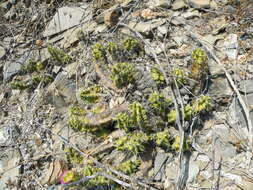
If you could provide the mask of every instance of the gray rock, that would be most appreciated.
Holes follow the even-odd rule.
[[[68,73],[64,72],[60,72],[56,77],[53,83],[49,86],[48,90],[51,95],[53,95],[53,104],[58,107],[62,107],[72,103],[75,103],[76,101],[76,86],[75,82],[69,79],[68,78]]]
[[[229,116],[228,120],[230,124],[234,126],[240,133],[242,138],[246,138],[248,133],[247,124],[245,117],[245,115],[239,102],[237,98],[235,97],[232,102],[232,103],[229,108]],[[253,101],[253,93],[249,94],[244,95],[246,96],[242,96],[242,97],[245,102],[245,104],[251,106]],[[251,111],[249,115],[252,123],[253,121],[253,112]]]
[[[178,17],[174,17],[171,19],[171,23],[176,26],[180,26],[185,24],[185,19],[183,17],[179,16]]]
[[[211,75],[212,78],[215,78],[219,76],[223,76],[224,75],[223,66],[216,63],[213,59],[209,59],[208,65],[209,67],[209,71]]]
[[[157,29],[157,33],[159,37],[164,37],[167,33],[168,35],[168,32],[169,30],[167,25],[162,25],[164,26],[159,26]]]
[[[170,8],[171,4],[171,0],[151,0],[149,1],[148,2],[148,6],[151,8]]]
[[[21,71],[21,66],[27,63],[28,61],[33,55],[31,51],[27,52],[25,52],[20,58],[13,62],[9,62],[7,61],[4,66],[3,71],[4,81],[8,80],[13,76],[16,74]]]
[[[198,10],[191,10],[193,11],[188,11],[182,14],[181,16],[186,19],[191,19],[196,17],[200,17],[200,14]]]
[[[88,21],[92,16],[91,11],[89,8],[85,7],[60,7],[57,12],[47,26],[43,34],[43,36],[50,36],[66,30],[81,23],[82,22]]]
[[[187,6],[183,0],[177,0],[173,2],[172,7],[173,10],[177,10],[182,9],[187,7]]]
[[[253,73],[253,62],[252,62],[249,64],[248,65],[247,71],[251,73]]]
[[[10,19],[14,19],[16,16],[16,12],[17,12],[15,8],[14,10],[13,6],[4,16],[5,19],[9,20]]]
[[[192,7],[197,9],[202,8],[210,8],[210,0],[189,0],[188,2],[191,7],[192,5]]]
[[[253,93],[253,80],[243,80],[245,81],[241,81],[239,84],[239,89],[242,93],[247,94]]]
[[[229,34],[224,40],[223,48],[229,60],[235,60],[237,59],[238,51],[238,39],[237,34]]]
[[[133,21],[129,23],[129,27],[130,27],[136,30],[144,35],[146,35],[146,36],[150,34],[152,30],[153,30],[158,27],[162,25],[166,22],[166,19],[153,19],[153,20],[146,22],[133,22]],[[130,30],[126,29],[127,31],[124,30],[121,32],[125,33],[129,33],[129,31]]]
[[[232,96],[233,92],[229,84],[229,83],[226,78],[222,77],[218,77],[211,80],[211,83],[208,90],[208,94],[213,98],[218,101],[219,101],[219,99],[230,97]]]
[[[68,78],[73,78],[76,74],[78,70],[79,64],[78,62],[73,62],[75,63],[72,63],[68,65],[64,68],[62,69],[68,73]]]
[[[165,163],[168,157],[165,153],[158,152],[155,159],[154,164],[154,178],[156,181],[160,181],[162,179],[162,175],[163,177],[165,170],[164,172],[165,168]]]
[[[18,129],[15,125],[11,124],[9,124],[2,126],[0,129],[0,145],[5,146],[6,146],[16,141],[20,133]]]
[[[216,147],[218,152],[219,152],[217,156],[221,155],[220,156],[223,158],[224,162],[225,160],[229,160],[234,157],[235,157],[237,153],[236,148],[236,147],[231,144],[227,142],[225,142],[221,140],[218,138],[216,141],[215,145],[215,149]]]
[[[1,45],[0,48],[0,58],[1,60],[4,56],[6,52],[5,50]]]
[[[0,154],[0,173],[4,172],[1,176],[0,185],[0,189],[4,190],[5,189],[9,189],[6,185],[6,184],[10,178],[11,181],[16,181],[19,174],[19,166],[18,165],[21,157],[20,156],[19,151],[15,150],[9,150],[7,151],[1,151]]]
[[[7,62],[4,64],[3,73],[3,77],[4,81],[8,80],[13,76],[18,73],[21,69],[21,64],[16,62]]]
[[[12,4],[8,1],[1,3],[0,8],[3,8],[5,10],[9,10],[11,8]]]
[[[193,182],[197,175],[198,175],[199,171],[200,171],[198,162],[196,162],[192,161],[192,163],[191,161],[189,165],[188,174],[187,183]]]

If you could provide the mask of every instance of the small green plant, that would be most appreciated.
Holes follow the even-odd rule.
[[[106,49],[102,44],[98,43],[96,44],[95,44],[92,51],[93,57],[95,61],[104,61],[106,57]]]
[[[65,171],[61,174],[59,178],[60,178],[60,183],[62,184],[66,184],[77,181],[78,180],[82,177],[80,176],[79,176],[77,172],[69,170],[67,171]]]
[[[119,44],[118,46],[115,42],[110,41],[109,43],[108,41],[107,49],[110,54],[115,55],[121,51],[120,46],[119,48]]]
[[[199,80],[203,78],[202,76],[206,73],[207,73],[209,69],[208,66],[208,58],[203,50],[199,48],[198,48],[194,50],[192,54],[192,60],[193,60],[191,68],[190,77],[196,80]]]
[[[147,115],[146,111],[143,107],[139,102],[132,102],[134,103],[130,104],[129,108],[131,120],[134,122],[132,123],[140,127],[144,127],[147,120]]]
[[[185,120],[190,120],[192,117],[193,113],[193,109],[191,105],[188,104],[184,106],[184,114]]]
[[[114,84],[119,88],[121,88],[127,86],[129,84],[134,82],[135,78],[136,70],[133,64],[127,63],[118,63],[113,66],[112,66],[110,78],[112,79]]]
[[[62,50],[52,46],[48,46],[48,48],[47,48],[49,53],[53,59],[62,64],[65,64],[70,62],[71,61],[71,57]]]
[[[165,82],[165,78],[164,76],[160,70],[156,68],[152,68],[151,71],[151,76],[158,86],[162,86],[164,85],[166,81]]]
[[[75,149],[71,148],[67,148],[65,152],[67,153],[67,157],[72,164],[81,164],[84,160],[83,156],[80,155],[80,153],[78,153]]]
[[[30,87],[26,84],[26,83],[22,81],[17,80],[12,82],[11,83],[11,88],[15,90],[24,90]]]
[[[170,99],[165,98],[165,97],[157,92],[152,93],[149,97],[149,99],[148,99],[152,108],[156,114],[166,114],[169,108],[172,104],[172,100]]]
[[[82,90],[80,94],[80,97],[84,102],[89,103],[97,103],[99,101],[100,97],[99,93],[101,92],[101,87],[97,85],[93,85],[95,86],[91,86],[86,89]]]
[[[86,115],[86,111],[80,107],[76,106],[74,106],[70,108],[70,115],[81,116],[85,116]]]
[[[53,82],[53,78],[52,77],[47,75],[43,76],[42,76],[38,74],[34,74],[33,76],[32,74],[32,79],[33,87],[37,86],[41,81],[44,85],[50,84],[49,83]]]
[[[21,67],[22,72],[27,73],[31,73],[37,71],[35,72],[39,72],[43,70],[44,68],[44,66],[41,62],[33,60],[34,59],[29,59],[27,64],[22,65],[22,69]]]
[[[117,123],[116,126],[116,128],[122,129],[126,131],[126,132],[130,131],[136,127],[133,124],[133,122],[130,117],[128,113],[120,113],[118,114],[117,115],[115,119]]]
[[[120,164],[119,168],[118,166],[119,170],[120,170],[127,175],[130,175],[137,172],[139,167],[141,163],[140,160],[133,161],[129,160],[125,162],[121,164]]]
[[[169,131],[170,130],[166,129],[163,131],[159,132],[154,135],[153,134],[153,138],[156,144],[166,150],[172,149],[171,148],[171,147],[173,139],[170,135]]]
[[[186,120],[190,120],[194,112],[192,107],[188,104],[184,106],[184,119]],[[170,123],[174,123],[176,120],[177,113],[175,109],[174,109],[170,111],[167,116],[168,118],[168,122]],[[179,111],[181,111],[180,109]]]
[[[71,128],[75,131],[85,132],[89,131],[89,128],[85,122],[84,118],[79,117],[75,116],[71,116],[68,123]]]
[[[174,109],[170,111],[167,116],[168,118],[168,123],[173,123],[177,120],[176,119],[177,114],[175,109]]]
[[[36,71],[37,71],[37,62],[31,59],[29,59],[27,64],[23,65],[22,66],[21,70],[26,73],[30,73]]]
[[[146,125],[147,117],[146,111],[139,102],[135,102],[131,104],[130,104],[128,112],[122,113],[117,114],[116,118],[115,119],[117,123],[116,126],[117,128],[125,130],[127,132],[131,131],[137,128],[137,125],[140,129],[144,129]]]
[[[148,144],[149,138],[145,133],[141,132],[135,132],[131,134],[129,134],[126,136],[119,138],[115,143],[116,148],[119,150],[125,151],[126,150],[131,152],[135,154],[137,154],[145,151],[145,146]]]
[[[83,109],[79,107],[75,106],[70,108],[70,118],[68,123],[71,128],[75,131],[84,132],[89,132],[91,130],[91,126],[90,126],[87,124],[86,115],[87,112]]]
[[[123,43],[123,45],[124,49],[131,52],[136,52],[137,54],[140,50],[141,49],[140,46],[139,42],[135,39],[131,38],[126,38]]]
[[[85,185],[87,187],[91,188],[95,189],[94,188],[99,186],[102,187],[100,186],[105,186],[113,184],[113,182],[112,181],[108,179],[103,176],[98,175],[98,176],[86,182]],[[91,176],[99,172],[102,172],[102,170],[93,166],[89,165],[88,165],[84,166],[84,167],[82,171],[82,175],[85,176]]]
[[[177,136],[174,140],[174,141],[171,147],[172,147],[173,150],[178,151],[180,150],[180,136]],[[183,145],[183,151],[189,151],[191,149],[191,145],[190,141],[185,139]]]
[[[192,108],[193,106],[193,112],[196,114],[202,113],[210,111],[213,107],[211,98],[209,97],[211,96],[207,96],[203,95],[201,96],[195,101],[194,102]]]
[[[183,70],[177,68],[172,71],[174,72],[172,72],[175,77],[175,78],[177,82],[180,86],[186,84],[187,82],[185,74]]]

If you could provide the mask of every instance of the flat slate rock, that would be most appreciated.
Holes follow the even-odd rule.
[[[197,9],[202,8],[210,8],[210,0],[189,0],[189,5],[192,6],[192,7]]]
[[[59,9],[58,10],[56,14],[55,14],[53,18],[49,23],[46,28],[43,34],[44,37],[50,36],[56,34],[57,34],[73,27],[83,22],[88,21],[91,17],[92,15],[90,10],[86,7],[63,7]]]
[[[253,93],[253,80],[243,80],[245,81],[241,81],[239,84],[239,91],[243,93],[248,94]]]

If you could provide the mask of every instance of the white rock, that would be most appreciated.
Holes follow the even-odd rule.
[[[151,8],[160,8],[158,7],[165,8],[169,8],[171,5],[171,0],[152,0],[148,2],[148,6]]]
[[[63,31],[79,24],[82,22],[88,21],[91,17],[92,15],[90,10],[86,8],[78,7],[63,7],[59,9],[58,10],[56,14],[55,14],[53,18],[49,23],[46,28],[43,35],[45,37],[53,35]]]
[[[198,174],[200,170],[199,167],[198,163],[196,162],[190,162],[189,166],[189,170],[187,182],[189,183],[193,181],[194,181],[194,180]]]
[[[4,48],[1,46],[0,47],[0,59],[4,56],[6,52]]]
[[[198,9],[199,8],[210,8],[210,0],[189,0],[189,5],[193,7]]]
[[[178,10],[184,8],[188,7],[187,6],[183,0],[177,0],[173,2],[172,7],[173,10]]]
[[[236,60],[238,55],[238,39],[237,34],[229,34],[224,40],[224,50],[229,60]]]
[[[6,184],[10,178],[12,181],[17,180],[16,178],[19,174],[19,166],[18,166],[20,159],[20,155],[18,151],[16,150],[10,150],[6,152],[0,152],[0,172],[1,174],[4,170],[5,172],[1,176],[0,185],[0,189],[2,190],[7,189]],[[11,168],[13,169],[10,169]]]

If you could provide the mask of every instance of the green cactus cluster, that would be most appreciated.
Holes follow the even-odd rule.
[[[126,136],[122,137],[115,141],[115,145],[118,150],[127,151],[128,151],[134,154],[138,154],[145,151],[146,146],[148,143],[150,139],[149,140],[149,136],[144,133],[139,131],[134,131],[136,132],[131,133]]]
[[[141,49],[140,46],[139,42],[135,39],[133,38],[126,38],[123,43],[123,45],[124,49],[130,52],[134,52],[138,53],[140,50]]]
[[[171,147],[173,150],[178,152],[180,149],[180,136],[176,136],[172,145],[171,146]],[[191,144],[190,140],[186,139],[185,138],[183,145],[183,151],[189,151],[191,148]]]
[[[209,111],[213,108],[213,106],[212,102],[211,97],[203,95],[197,99],[194,101],[193,101],[192,105],[188,104],[184,106],[184,119],[186,120],[190,120],[194,115],[199,114],[205,113]],[[170,123],[174,123],[176,120],[176,110],[174,109],[170,111],[167,116],[168,118],[168,122]]]
[[[151,71],[151,76],[158,86],[162,86],[166,83],[165,78],[165,77],[160,70],[156,68],[152,68]]]
[[[204,51],[202,49],[198,48],[194,50],[192,54],[192,58],[193,62],[192,61],[191,71],[189,76],[194,79],[197,80],[199,80],[203,78],[202,76],[206,73],[207,73],[209,69],[208,66],[208,58]]]
[[[152,136],[153,141],[154,139],[155,144],[161,147],[166,150],[170,150],[171,148],[171,146],[173,142],[173,138],[172,138],[168,129],[166,129],[160,132],[158,132]]]
[[[133,103],[129,105],[129,109],[128,112],[122,113],[117,114],[116,118],[115,119],[117,123],[116,126],[117,128],[125,130],[127,132],[131,131],[137,128],[138,127],[141,129],[145,130],[147,119],[147,115],[146,111],[143,107],[139,102],[133,102]]]
[[[92,130],[91,125],[90,127],[87,123],[86,114],[87,114],[86,110],[83,109],[79,107],[75,106],[73,107],[71,107],[70,110],[69,122],[68,123],[71,128],[75,131],[84,132],[88,132]]]
[[[100,94],[102,90],[100,86],[96,85],[92,85],[94,86],[91,86],[81,91],[80,96],[81,100],[82,100],[86,103],[97,103],[100,99],[100,97],[99,92]]]
[[[196,114],[205,113],[211,110],[213,107],[212,101],[210,96],[202,95],[199,98],[193,102],[193,112]]]
[[[41,62],[33,60],[34,59],[29,59],[27,64],[23,65],[21,69],[23,71],[21,72],[27,73],[31,73],[36,71],[39,72],[44,69],[44,66]]]
[[[127,132],[132,130],[136,127],[133,124],[133,122],[131,118],[128,113],[121,113],[117,114],[115,119],[117,123],[116,126],[116,128],[122,129]]]
[[[95,61],[104,61],[106,57],[106,49],[102,44],[98,43],[96,44],[95,44],[92,50],[93,57]]]
[[[32,77],[32,82],[34,87],[35,85],[35,87],[41,82],[45,85],[49,84],[49,83],[53,82],[53,78],[51,76],[47,75],[42,76],[41,74],[33,74]]]
[[[181,69],[175,68],[177,69],[174,69],[172,73],[175,77],[176,82],[180,85],[178,86],[181,86],[185,84],[187,84],[186,76],[185,72]]]
[[[71,57],[62,50],[56,47],[51,46],[47,46],[49,47],[47,48],[49,53],[54,60],[62,64],[66,64],[70,62],[71,61]]]
[[[190,120],[193,114],[194,113],[191,105],[188,104],[184,106],[184,119],[186,120]],[[176,120],[176,115],[177,117],[176,113],[177,114],[175,109],[174,109],[170,111],[167,116],[168,118],[168,123],[174,123]]]
[[[28,84],[23,81],[19,80],[14,80],[16,81],[11,82],[11,88],[15,90],[24,90],[30,87],[28,86],[30,85],[26,85]]]
[[[83,160],[84,162],[84,157],[78,152],[74,149],[72,148],[67,148],[65,151],[67,155],[67,159],[73,164],[82,164]]]
[[[167,113],[167,112],[169,108],[172,104],[172,100],[168,98],[166,98],[162,95],[157,92],[155,92],[150,95],[148,100],[150,104],[152,109],[153,109],[155,113],[160,114],[162,114]]]
[[[133,102],[129,107],[130,115],[131,119],[132,119],[134,124],[138,126],[145,126],[145,122],[147,121],[147,114],[145,108],[138,102]]]
[[[137,172],[139,167],[141,163],[141,161],[139,160],[131,161],[133,160],[129,160],[125,162],[124,162],[118,167],[120,171],[121,171],[127,175],[130,175]]]
[[[114,84],[119,88],[121,88],[127,86],[129,84],[134,82],[135,80],[136,70],[133,64],[129,63],[124,63],[125,62],[121,63],[117,63],[112,66],[111,73],[110,77]]]
[[[84,184],[85,187],[92,188],[94,189],[96,187],[101,186],[99,187],[106,186],[113,184],[114,182],[108,179],[103,176],[98,175],[98,176],[92,179],[91,179]],[[94,166],[88,165],[87,165],[83,167],[82,172],[81,171],[82,176],[91,176],[99,172],[103,172],[102,169],[100,169]]]
[[[115,54],[120,53],[121,49],[119,45],[117,43],[110,41],[109,43],[108,41],[107,48],[108,52],[112,55],[117,55]]]

